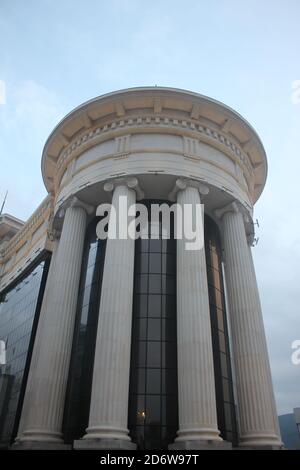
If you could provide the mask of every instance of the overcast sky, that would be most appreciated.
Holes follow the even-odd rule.
[[[292,101],[292,83],[300,78],[300,0],[209,0],[150,0],[0,0],[0,81],[5,84],[5,97],[0,95],[0,202],[8,188],[8,196],[5,211],[26,220],[46,195],[40,171],[41,154],[45,140],[60,118],[82,102],[107,92],[134,86],[171,86],[195,91],[226,103],[244,116],[255,127],[265,146],[269,164],[267,185],[255,208],[255,218],[259,219],[260,227],[256,230],[260,243],[253,249],[262,303],[279,414],[291,412],[293,407],[300,406],[300,367],[291,363],[291,342],[300,338],[300,205],[299,201],[300,171],[300,104]]]

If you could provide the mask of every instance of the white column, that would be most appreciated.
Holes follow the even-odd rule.
[[[25,396],[20,427],[17,444],[24,447],[35,448],[58,446],[63,444],[62,435],[62,423],[65,397],[72,343],[78,292],[86,225],[86,210],[91,210],[90,206],[81,203],[77,198],[73,198],[70,205],[66,210],[61,236],[50,265],[46,288],[41,310]]]
[[[131,344],[134,263],[135,241],[129,237],[119,238],[107,240],[101,294],[92,387],[89,422],[85,436],[73,444],[75,448],[135,449],[135,445],[130,440],[127,427]],[[124,179],[111,183],[106,183],[104,190],[113,190],[112,205],[115,209],[117,221],[124,216],[128,207],[136,202],[136,193],[132,188],[138,189],[136,177],[128,180]],[[122,212],[120,205],[120,198],[123,198],[124,207]],[[124,218],[121,226],[127,230],[127,225]]]
[[[223,444],[222,440],[219,435],[217,420],[214,372],[210,317],[205,250],[204,245],[201,249],[190,251],[186,249],[186,239],[177,239],[177,314],[178,358],[178,390],[179,412],[179,427],[178,436],[174,444],[170,447],[175,449],[188,448],[193,449]],[[196,204],[201,204],[200,193],[207,194],[209,190],[201,184],[190,180],[177,180],[177,203],[184,209],[185,204],[191,205],[195,208]],[[195,218],[193,213],[193,223],[195,228]]]
[[[257,284],[252,258],[252,254],[247,242],[243,214],[235,202],[216,212],[223,220],[223,239],[225,255],[225,271],[232,336],[233,354],[235,363],[239,414],[239,437],[241,446],[279,447],[282,445],[280,436],[266,342],[263,320]]]

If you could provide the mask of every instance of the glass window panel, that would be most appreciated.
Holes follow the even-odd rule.
[[[225,353],[226,353],[225,336],[223,332],[222,331],[218,331],[219,341],[219,345],[220,351],[224,352]]]
[[[148,316],[151,317],[160,317],[161,315],[161,296],[159,295],[149,295],[148,298]]]
[[[148,273],[148,253],[142,253],[137,257],[136,268],[136,272],[143,273]]]
[[[151,253],[149,257],[149,273],[161,273],[161,254],[159,253]]]
[[[133,341],[132,346],[132,362],[133,366],[141,367],[145,367],[146,363],[146,341]]]
[[[176,367],[177,355],[177,344],[174,340],[174,342],[162,342],[162,367],[165,368],[174,368]]]
[[[215,300],[215,304],[217,308],[222,309],[223,309],[223,294],[219,290],[215,288],[214,294]]]
[[[146,394],[160,394],[161,392],[161,370],[159,369],[152,369],[148,368],[147,370],[146,389]]]
[[[161,415],[161,401],[159,396],[147,396],[146,399],[146,412],[145,423],[153,425],[158,424],[160,423]]]
[[[149,246],[149,240],[147,239],[138,239],[137,242],[139,245],[139,251],[144,252],[148,252]]]
[[[164,419],[164,423],[168,425],[169,426],[174,426],[178,425],[178,420],[177,407],[178,409],[177,397],[174,395],[170,395],[172,396],[168,396],[162,397],[162,415],[164,412],[165,416]]]
[[[225,419],[226,426],[226,430],[232,430],[232,406],[228,403],[224,403]]]
[[[228,378],[228,369],[227,358],[225,354],[221,352],[220,351],[221,367],[222,376]]]
[[[218,270],[214,269],[213,272],[213,281],[214,285],[219,291],[223,291],[223,287],[221,283],[220,272]]]
[[[161,292],[161,275],[155,274],[150,274],[149,277],[149,293],[152,294],[160,294]]]
[[[144,426],[136,426],[136,427],[132,429],[131,434],[134,440],[134,442],[136,442],[139,449],[145,449],[144,429]]]
[[[153,239],[149,239],[149,247],[150,253],[160,253],[162,245],[161,240]]]
[[[87,269],[86,274],[85,284],[87,285],[92,284],[94,272],[94,264],[93,264]]]
[[[211,261],[211,265],[216,269],[218,269],[219,263],[219,257],[218,253],[215,249],[211,249],[210,254]]]
[[[141,367],[145,367],[146,361],[146,345],[147,343],[143,341],[139,341],[136,346],[137,356],[137,365]]]
[[[147,347],[147,367],[160,367],[161,365],[161,346],[160,342],[148,342]]]
[[[143,395],[138,395],[137,398],[137,405],[136,410],[137,408],[137,413],[136,418],[137,424],[143,425],[145,422],[146,411],[145,402],[145,396]]]
[[[146,369],[137,369],[136,372],[138,378],[137,389],[137,393],[140,394],[144,394],[146,390],[146,375],[145,373]]]
[[[231,400],[231,398],[229,388],[229,383],[227,379],[223,378],[222,380],[223,388],[224,401],[230,402]]]
[[[217,316],[218,328],[219,330],[224,331],[224,325],[223,310],[219,309],[216,309]]]
[[[176,330],[175,323],[174,319],[163,319],[162,322],[162,340],[165,341],[174,341],[174,338],[176,338]]]
[[[177,297],[173,296],[162,295],[162,316],[165,317],[176,318],[176,298]]]
[[[159,319],[150,318],[148,319],[147,336],[149,341],[160,341],[161,337],[161,320]]]
[[[177,373],[176,369],[168,369],[162,371],[162,393],[168,395],[176,395],[177,391]]]
[[[142,295],[136,295],[135,298],[135,309],[136,307],[135,314],[138,316],[142,317],[146,317],[147,315],[147,295],[146,295],[140,294]]]
[[[173,255],[175,254],[163,254],[162,257],[162,272],[166,274],[175,274],[176,272],[176,256]]]
[[[146,294],[148,290],[148,275],[146,274],[141,274],[137,276],[136,277],[136,286],[137,292],[142,294]]]
[[[207,280],[209,284],[213,286],[214,285],[213,278],[213,268],[209,266],[207,266]]]
[[[174,294],[175,292],[176,287],[175,278],[174,276],[162,275],[162,293],[165,294]]]
[[[167,239],[162,239],[161,244],[161,249],[162,253],[167,253],[169,250],[169,240]]]
[[[138,337],[140,341],[146,340],[147,326],[147,319],[145,318],[140,318],[137,323],[138,325]]]

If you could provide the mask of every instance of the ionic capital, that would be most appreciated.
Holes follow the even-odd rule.
[[[140,200],[144,198],[144,193],[141,188],[140,188],[138,179],[135,177],[125,177],[121,178],[117,178],[111,181],[105,183],[103,189],[107,192],[112,192],[116,187],[121,186],[126,186],[130,189],[134,190],[136,192],[136,196],[137,200]]]
[[[71,199],[69,207],[80,207],[84,209],[88,215],[91,215],[95,210],[94,206],[91,205],[80,200],[78,197],[75,196]]]
[[[245,212],[242,207],[238,202],[234,201],[221,208],[214,211],[215,214],[218,219],[222,219],[225,214],[232,213],[240,213],[242,216],[245,223],[249,222],[249,217]]]
[[[65,216],[66,210],[70,207],[79,207],[84,209],[88,215],[92,215],[95,210],[94,206],[91,205],[82,201],[77,197],[73,196],[67,200],[59,210],[58,215],[59,218],[63,218]]]
[[[240,212],[240,210],[237,203],[235,202],[231,202],[233,203],[228,204],[225,206],[214,211],[215,214],[218,219],[222,219],[225,214],[228,213],[236,213]]]
[[[201,195],[207,195],[209,192],[209,188],[205,185],[199,181],[187,178],[178,178],[175,183],[173,190],[170,192],[168,196],[170,200],[174,202],[176,200],[176,196],[179,191],[184,190],[189,187],[191,187],[197,189]]]

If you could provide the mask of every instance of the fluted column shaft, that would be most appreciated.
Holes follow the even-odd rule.
[[[226,210],[223,216],[223,235],[225,255],[225,269],[231,325],[233,350],[235,363],[237,387],[239,414],[239,430],[240,444],[244,446],[280,446],[281,444],[269,362],[261,308],[258,290],[251,252],[247,242],[243,216],[238,207],[234,205]]]
[[[178,347],[178,389],[179,411],[179,431],[175,444],[181,441],[221,441],[217,423],[214,372],[209,303],[205,251],[204,245],[200,250],[187,251],[185,243],[186,239],[177,239],[177,325]],[[184,209],[185,204],[195,205],[201,203],[198,187],[190,187],[187,182],[186,187],[177,193],[177,203]]]
[[[43,300],[26,391],[18,440],[22,443],[28,441],[62,443],[62,423],[65,397],[72,343],[78,292],[84,242],[86,223],[86,212],[84,208],[79,206],[69,206],[66,211],[60,240],[51,263],[46,286],[45,295]]]
[[[134,446],[130,441],[127,427],[130,365],[133,286],[135,240],[128,238],[124,239],[107,239],[101,294],[94,364],[89,422],[86,434],[82,440],[77,442],[76,446],[82,448],[92,446],[110,448],[113,442],[116,447],[121,447],[128,442],[127,446]],[[120,197],[127,198],[127,207],[135,203],[136,199],[135,191],[131,189],[124,182],[117,185],[113,191],[112,204],[116,211],[117,221],[119,217],[120,206],[119,208]]]

